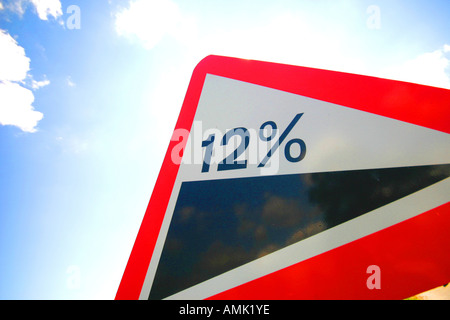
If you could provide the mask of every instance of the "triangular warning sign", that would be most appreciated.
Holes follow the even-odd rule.
[[[450,223],[448,200],[450,165],[449,91],[401,82],[307,68],[212,56],[202,61],[195,69],[171,143],[116,298],[171,299],[243,298],[247,299],[350,298],[401,298],[450,280],[450,260],[445,253],[450,249],[449,240],[437,232]],[[385,275],[381,289],[366,285],[368,267],[375,265]],[[415,244],[417,251],[402,250],[402,239]],[[427,277],[408,262],[424,265],[423,271],[434,273]],[[328,292],[316,289],[325,282],[330,282]],[[351,282],[342,288],[342,280]],[[431,251],[426,249],[427,244],[434,246]],[[405,288],[404,281],[413,283]]]

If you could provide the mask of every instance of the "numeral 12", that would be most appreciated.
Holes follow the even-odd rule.
[[[229,155],[218,164],[218,171],[230,170],[239,169],[243,169],[247,167],[247,160],[237,160],[238,157],[248,148],[250,140],[250,134],[246,128],[240,127],[241,128],[236,128],[229,131],[224,135],[221,141],[221,145],[223,146],[227,145],[231,138],[235,135],[241,136],[241,142],[234,152]],[[206,148],[204,157],[203,161],[202,172],[209,172],[209,169],[211,161],[215,136],[214,134],[211,134],[206,140],[202,141],[202,147]]]

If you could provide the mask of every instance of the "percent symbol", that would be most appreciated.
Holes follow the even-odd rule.
[[[288,161],[293,163],[300,162],[305,157],[306,153],[306,146],[303,140],[297,138],[288,141],[285,147],[285,156]],[[284,141],[288,135],[303,115],[302,113],[296,115],[287,127],[282,133],[278,139],[258,166],[259,167],[264,167],[268,161],[275,152]],[[272,121],[268,121],[261,125],[260,130],[260,139],[264,141],[271,141],[276,134],[277,128],[276,123]],[[296,157],[291,156],[291,148],[293,144],[298,144],[300,148],[300,154]],[[264,129],[268,126],[272,126],[272,131],[271,135],[267,137],[263,135]]]

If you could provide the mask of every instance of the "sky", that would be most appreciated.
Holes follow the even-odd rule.
[[[448,0],[415,1],[407,0],[280,0],[210,0],[110,0],[106,1],[70,0],[0,0],[0,299],[113,299],[133,245],[179,113],[191,74],[197,63],[210,54],[291,64],[374,76],[412,82],[450,89],[450,4]]]

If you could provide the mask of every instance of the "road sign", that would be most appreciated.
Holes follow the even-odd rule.
[[[401,299],[450,282],[450,236],[450,192],[450,90],[364,76],[286,65],[216,56],[209,56],[200,62],[193,73],[176,127],[116,297],[124,299]]]

